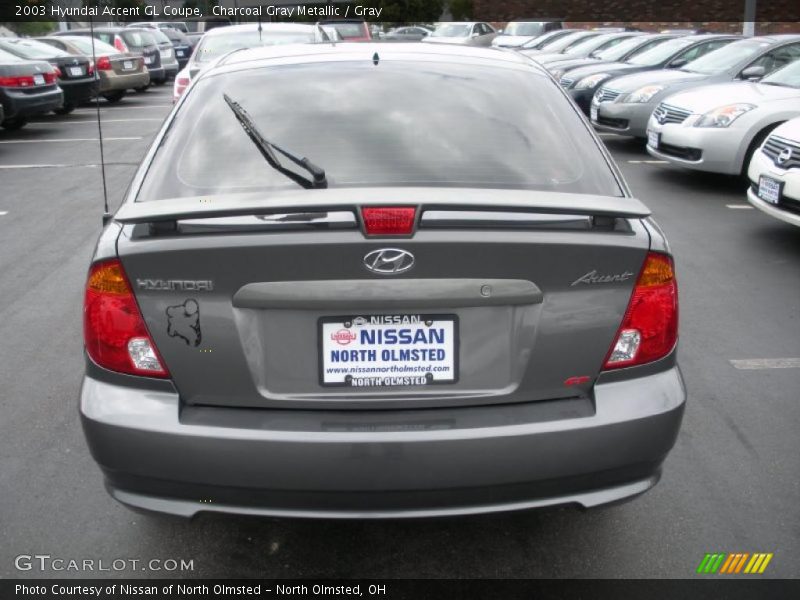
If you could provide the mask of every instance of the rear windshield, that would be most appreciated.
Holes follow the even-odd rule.
[[[169,38],[160,30],[156,29],[152,29],[152,30],[148,32],[155,40],[158,44],[171,43]]]
[[[21,62],[24,60],[6,51],[0,47],[0,62],[5,63],[10,63]]]
[[[90,56],[92,55],[92,39],[77,36],[67,38],[68,42],[79,49],[81,53]],[[119,54],[119,51],[114,47],[100,40],[94,39],[94,48],[95,54],[110,55]]]
[[[0,41],[0,46],[12,53],[27,59],[47,59],[57,57],[67,57],[71,55],[64,51],[39,41],[26,39],[5,39]]]
[[[635,55],[627,60],[628,63],[641,66],[655,66],[663,63],[681,50],[690,46],[697,41],[691,38],[678,38],[671,39],[655,47]]]
[[[265,25],[260,35],[257,30],[247,31],[237,31],[230,34],[207,36],[202,39],[195,53],[193,60],[200,63],[214,60],[232,51],[245,48],[286,44],[315,42],[313,30],[305,31],[281,31],[271,30]]]
[[[124,31],[120,34],[128,46],[140,48],[147,46],[151,46],[156,44],[155,40],[150,33],[143,31]]]
[[[611,47],[596,51],[592,55],[600,60],[614,62],[619,60],[639,46],[649,43],[656,43],[652,39],[643,37],[631,37]]]
[[[526,67],[500,68],[439,62],[383,61],[377,66],[370,62],[317,63],[252,69],[202,78],[186,99],[157,152],[136,198],[141,201],[231,193],[298,190],[297,184],[269,166],[223,99],[224,92],[248,111],[265,138],[298,156],[304,156],[326,171],[329,187],[396,186],[474,187],[543,190],[619,196],[622,191],[584,122],[552,81]],[[286,158],[283,166],[295,168]]]

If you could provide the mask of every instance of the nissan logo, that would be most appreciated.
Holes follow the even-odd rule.
[[[776,158],[777,164],[783,164],[789,161],[792,157],[792,148],[786,148],[780,152]]]
[[[401,249],[393,248],[385,248],[370,252],[364,256],[363,261],[366,268],[371,271],[380,274],[390,275],[403,273],[411,269],[415,262],[414,256],[409,252]]]

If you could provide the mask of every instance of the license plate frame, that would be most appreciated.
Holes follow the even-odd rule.
[[[132,70],[136,67],[133,60],[126,60],[124,61],[123,62],[123,70]]]
[[[144,56],[144,62],[146,65],[150,65],[153,64],[154,60],[154,57],[150,56]]]
[[[660,145],[660,138],[661,134],[658,132],[656,132],[649,130],[647,132],[647,145],[652,148],[657,150]]]
[[[43,85],[45,85],[46,81],[44,75],[40,74],[34,74],[33,77],[34,85],[38,86]]]
[[[84,75],[84,72],[82,67],[78,66],[70,66],[68,69],[69,73],[71,77],[80,77]]]
[[[425,387],[432,385],[452,385],[459,381],[459,359],[460,347],[458,314],[412,314],[380,313],[376,314],[348,315],[319,317],[317,330],[318,380],[320,386],[327,388],[380,389],[398,390]],[[408,345],[374,343],[372,346],[361,344],[357,331],[385,331],[393,329],[418,330],[431,329],[436,325],[444,325],[443,343]],[[331,359],[331,350],[345,350],[366,351],[370,349],[376,350],[376,360],[359,360],[335,363]],[[414,365],[412,360],[402,360],[399,350],[422,350],[424,345],[424,350],[444,350],[444,359],[418,360],[421,365]],[[332,367],[352,369],[364,368],[387,369],[383,371],[366,372],[361,375],[340,373],[326,373]],[[427,367],[448,367],[447,371],[427,372],[406,370]],[[335,341],[333,335],[344,335],[342,331],[351,333],[351,340],[344,342]],[[397,351],[388,361],[382,353],[387,350]],[[377,334],[373,332],[373,341],[379,340]],[[392,370],[393,364],[399,370]]]
[[[759,178],[757,193],[758,198],[771,205],[776,206],[780,204],[780,199],[783,192],[783,188],[784,182],[772,178],[764,175],[760,175]]]

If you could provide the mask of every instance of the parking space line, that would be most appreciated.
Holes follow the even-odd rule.
[[[660,160],[628,160],[627,162],[630,164],[668,164],[668,161]]]
[[[759,359],[731,360],[729,361],[734,368],[741,370],[781,369],[790,368],[800,368],[800,358],[779,358],[775,359]]]
[[[726,208],[730,209],[747,210],[752,210],[755,208],[754,207],[748,204],[728,204],[727,203]]]
[[[27,169],[35,169],[40,168],[44,169],[49,168],[98,168],[102,165],[98,164],[33,164],[11,165],[0,165],[0,170]],[[140,164],[136,162],[106,162],[105,166],[137,166]]]
[[[40,121],[27,123],[27,126],[36,125],[52,126],[55,124],[61,125],[84,124],[97,124],[96,120],[77,120],[75,121]],[[101,118],[102,124],[109,123],[136,122],[145,122],[149,121],[156,122],[161,122],[165,119],[153,118],[141,118],[119,119],[107,119]]]
[[[31,140],[0,140],[0,144],[19,144],[38,143],[81,142],[99,142],[99,138],[70,138],[66,139],[53,139]],[[103,142],[114,141],[126,141],[139,140],[144,139],[141,137],[104,137]]]
[[[149,104],[142,106],[123,106],[111,108],[105,108],[101,107],[100,111],[111,111],[115,112],[125,110],[142,110],[168,108],[172,108],[174,104]],[[93,108],[85,108],[77,109],[71,114],[77,114],[92,113],[96,112],[96,108],[92,107]]]
[[[0,216],[4,216],[8,214],[8,211],[0,211]]]

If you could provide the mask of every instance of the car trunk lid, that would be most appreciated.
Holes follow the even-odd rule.
[[[575,397],[588,394],[616,334],[649,245],[649,237],[639,219],[650,214],[636,199],[504,190],[439,190],[382,188],[313,190],[271,199],[267,204],[252,194],[216,198],[204,203],[197,199],[125,204],[115,218],[126,225],[117,247],[147,324],[184,401],[191,404],[250,407],[317,408],[388,408],[482,404]],[[416,206],[417,232],[407,237],[372,237],[363,233],[362,206]],[[391,272],[381,272],[367,257],[383,251]],[[411,267],[393,257],[398,250],[414,258]]]

